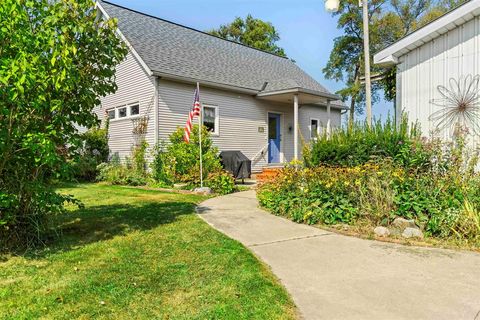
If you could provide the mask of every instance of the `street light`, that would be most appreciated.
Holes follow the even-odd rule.
[[[366,115],[367,125],[371,126],[372,121],[371,90],[370,64],[369,38],[369,28],[368,5],[367,0],[359,0],[362,7],[363,13],[363,25],[364,55],[365,72],[366,110]],[[329,12],[335,12],[339,10],[339,0],[325,0],[325,10]]]
[[[329,12],[337,12],[339,9],[339,0],[325,0],[325,10]]]

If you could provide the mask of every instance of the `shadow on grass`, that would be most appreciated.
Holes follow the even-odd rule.
[[[189,215],[194,213],[194,204],[187,202],[168,202],[154,203],[151,202],[143,204],[119,204],[91,206],[71,212],[68,212],[56,218],[57,224],[57,231],[49,237],[45,248],[19,253],[28,258],[40,258],[53,253],[67,251],[92,243],[111,239],[116,236],[125,235],[130,232],[140,230],[149,230],[161,225],[168,224],[173,222],[183,215]]]

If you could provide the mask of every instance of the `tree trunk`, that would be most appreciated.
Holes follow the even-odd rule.
[[[353,128],[354,121],[355,107],[355,100],[356,96],[352,96],[351,99],[349,114],[349,120],[348,125],[350,129]]]
[[[355,94],[351,96],[351,100],[349,116],[349,128],[353,128],[354,123],[355,109],[356,94]],[[354,75],[354,83],[355,85],[358,83],[359,79],[359,72],[360,66],[358,63],[355,68]]]

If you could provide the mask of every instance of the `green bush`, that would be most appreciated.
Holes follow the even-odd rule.
[[[72,199],[56,193],[52,186],[54,181],[68,178],[71,173],[71,167],[68,161],[81,145],[82,140],[77,131],[77,126],[92,128],[99,123],[93,109],[100,104],[100,98],[116,92],[115,75],[116,65],[123,61],[129,49],[116,34],[117,27],[114,19],[98,19],[98,13],[93,0],[65,0],[60,1],[40,0],[31,1],[1,0],[0,5],[0,120],[0,250],[11,249],[20,249],[41,243],[53,235],[49,227],[49,218],[62,210],[63,203]],[[90,166],[88,162],[82,169]]]
[[[97,177],[97,181],[103,181],[115,185],[125,185],[138,186],[147,185],[148,179],[144,174],[140,173],[136,170],[129,164],[123,164],[118,161],[112,161],[109,163],[103,163],[98,166],[99,173]]]
[[[235,181],[231,174],[222,169],[217,171],[209,174],[205,183],[206,186],[211,188],[213,192],[224,195],[234,192],[235,188]]]
[[[95,181],[98,172],[97,167],[100,163],[107,162],[109,154],[108,139],[108,129],[93,128],[82,134],[81,137],[83,141],[82,145],[77,154],[71,162],[73,177],[79,181]]]
[[[376,159],[391,158],[407,166],[423,166],[428,159],[423,158],[421,153],[414,152],[415,148],[421,146],[420,132],[416,126],[409,127],[407,118],[403,118],[398,129],[390,118],[384,123],[377,121],[370,127],[357,123],[350,127],[337,130],[333,132],[329,138],[326,134],[320,135],[310,146],[306,144],[304,154],[304,161],[307,166],[311,167],[322,165],[354,166],[363,164]]]
[[[142,141],[139,145],[135,146],[134,146],[132,154],[133,164],[133,168],[138,176],[145,176],[147,172],[147,167],[146,152],[148,145],[147,141]]]
[[[179,128],[169,136],[169,144],[163,143],[155,148],[154,160],[152,164],[152,176],[156,181],[168,184],[175,182],[179,182],[186,183],[193,187],[200,185],[200,167],[198,126],[194,125],[191,135],[190,143],[185,143],[183,139],[184,135],[184,128]],[[203,126],[202,137],[203,178],[205,181],[209,174],[221,170],[221,164],[218,155],[218,149],[213,146],[209,131]]]
[[[400,156],[393,158],[387,157],[352,166],[326,165],[304,168],[298,166],[285,168],[271,181],[260,186],[257,191],[260,204],[275,214],[286,216],[297,222],[333,224],[343,223],[373,226],[390,224],[397,216],[412,219],[421,227],[427,236],[458,239],[476,244],[480,243],[480,175],[474,171],[478,161],[477,153],[466,148],[464,139],[460,137],[451,143],[443,143],[437,140],[419,140],[411,144],[408,152],[416,153],[408,163]]]
[[[174,171],[174,164],[171,159],[167,152],[167,148],[165,143],[161,143],[154,147],[153,154],[153,160],[151,164],[151,171],[152,177],[159,186],[169,187],[173,186],[175,180]]]

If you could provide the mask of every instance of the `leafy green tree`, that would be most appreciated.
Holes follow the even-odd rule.
[[[249,13],[245,19],[236,16],[233,22],[225,25],[221,25],[219,28],[208,31],[209,34],[233,41],[255,48],[275,54],[286,58],[285,50],[277,45],[277,43],[280,39],[279,35],[272,23],[263,21],[262,19],[253,18]]]
[[[364,86],[360,80],[364,76],[363,35],[363,24],[362,9],[358,4],[358,0],[345,0],[340,2],[339,12],[333,14],[338,17],[338,28],[344,30],[343,34],[334,40],[334,46],[327,64],[323,70],[327,78],[345,82],[345,87],[338,91],[344,100],[350,100],[350,112],[349,123],[353,124],[355,113],[362,113],[365,95]],[[374,0],[369,2],[369,20],[370,52],[375,53],[436,18],[463,0],[394,0],[388,1]],[[384,97],[390,101],[394,101],[396,93],[396,67],[382,68],[374,65],[371,60],[372,74],[382,75],[383,80],[372,83],[372,99],[374,103],[379,97],[378,92],[383,91]]]
[[[334,41],[334,46],[330,55],[329,60],[323,70],[327,79],[331,79],[344,82],[345,87],[337,92],[345,100],[350,99],[350,113],[349,122],[353,123],[355,113],[362,113],[362,106],[365,101],[365,91],[360,78],[364,74],[363,35],[363,26],[362,9],[358,4],[358,0],[345,0],[340,2],[339,10],[332,15],[338,16],[338,28],[343,30],[344,34],[338,37]],[[371,44],[375,44],[379,28],[378,19],[373,19],[381,14],[381,7],[384,2],[383,0],[373,0],[369,1],[370,35],[370,40]],[[373,93],[371,101],[376,101],[379,97]],[[377,92],[372,87],[372,93]]]
[[[82,142],[76,128],[80,126],[89,128],[97,125],[98,119],[92,111],[100,102],[99,97],[115,92],[115,66],[123,60],[127,52],[127,48],[116,35],[116,24],[114,20],[101,20],[92,0],[1,0],[0,5],[0,247],[16,242],[27,244],[33,243],[45,229],[48,216],[61,210],[66,197],[56,194],[50,186],[52,179],[61,178],[68,174],[68,166],[65,160],[74,150],[78,150]]]
[[[390,9],[392,10],[383,17],[383,21],[388,19],[388,26],[383,27],[383,32],[379,38],[380,42],[376,50],[378,51],[390,45],[401,38],[431,22],[455,7],[465,2],[465,0],[392,0]],[[388,101],[393,101],[396,109],[395,101],[396,93],[396,66],[391,66],[379,71],[384,75],[379,84],[383,90],[384,96]]]

